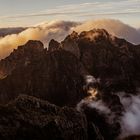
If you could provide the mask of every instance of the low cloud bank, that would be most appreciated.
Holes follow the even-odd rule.
[[[67,21],[56,21],[45,23],[40,24],[36,26],[28,28],[27,29],[22,31],[17,34],[13,31],[13,32],[11,30],[10,34],[12,35],[8,35],[0,38],[0,59],[4,58],[9,55],[12,51],[14,49],[21,45],[25,44],[28,40],[41,40],[45,45],[46,48],[48,44],[48,43],[51,39],[55,39],[55,40],[59,41],[63,40],[66,36],[74,30],[78,32],[84,31],[86,30],[90,30],[94,28],[103,28],[107,30],[110,33],[114,35],[119,37],[124,38],[130,42],[137,44],[139,44],[140,42],[140,32],[139,30],[132,27],[121,22],[121,21],[110,19],[101,19],[103,20],[98,20],[83,22],[83,23]],[[11,34],[12,33],[14,33],[15,34]]]
[[[52,22],[46,23],[33,27],[29,28],[18,34],[16,34],[8,35],[2,38],[0,38],[0,59],[1,59],[9,55],[12,51],[14,49],[21,45],[25,44],[28,40],[40,40],[46,45],[52,38],[57,40],[60,41],[68,34],[71,28],[77,26],[78,23],[73,22],[61,21],[55,21],[57,22]]]

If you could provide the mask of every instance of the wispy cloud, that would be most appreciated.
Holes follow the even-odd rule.
[[[140,11],[130,11],[126,12],[112,12],[106,13],[108,12],[104,13],[90,14],[84,14],[81,16],[87,16],[85,17],[89,16],[88,17],[98,16],[102,16],[107,15],[105,16],[116,15],[122,15],[135,14],[139,14],[140,12]]]
[[[54,12],[50,13],[39,13],[31,14],[27,14],[23,15],[25,14],[20,15],[8,16],[4,16],[0,18],[1,19],[6,19],[19,18],[27,18],[34,17],[47,16],[51,16],[64,15],[69,15],[78,14],[82,14],[82,12]]]
[[[6,16],[0,18],[0,19],[19,18],[25,18],[45,16],[56,16],[61,15],[76,16],[80,16],[85,15],[83,16],[89,15],[87,16],[102,15],[116,15],[125,14],[123,15],[130,14],[136,14],[140,13],[140,0],[124,0],[120,1],[100,2],[85,3],[77,4],[65,5],[54,7],[56,8],[40,11],[36,13],[31,13],[22,15],[18,15]]]
[[[139,18],[136,18],[135,17],[137,16],[138,17],[140,13],[140,0],[120,0],[116,1],[109,1],[107,2],[103,1],[85,2],[87,3],[73,4],[57,6],[53,8],[49,9],[44,9],[41,11],[36,11],[35,13],[21,14],[15,15],[11,15],[0,17],[0,20],[2,20],[2,22],[6,21],[11,23],[12,21],[14,22],[16,20],[21,20],[20,22],[21,24],[25,22],[24,18],[25,19],[28,19],[31,23],[36,24],[36,23],[44,20],[44,18],[47,18],[47,20],[51,20],[55,19],[64,20],[62,19],[69,20],[88,20],[93,17],[94,18],[116,18],[121,20],[125,22],[126,18],[125,18],[127,15],[127,21],[129,20],[130,23],[132,23],[132,21],[138,24],[138,22],[140,22]],[[131,20],[134,19],[134,17],[136,21]]]

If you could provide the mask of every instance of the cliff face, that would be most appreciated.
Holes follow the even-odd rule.
[[[54,140],[60,139],[65,140],[86,140],[87,138],[87,124],[85,116],[81,113],[77,111],[74,109],[66,107],[61,108],[54,105],[46,101],[42,101],[36,98],[28,96],[23,95],[19,97],[14,101],[5,106],[0,106],[0,139],[3,140],[43,140],[47,139]]]

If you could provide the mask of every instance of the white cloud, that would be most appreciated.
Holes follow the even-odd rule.
[[[19,46],[24,44],[29,40],[39,40],[43,41],[43,42],[46,46],[50,40],[54,38],[55,39],[59,41],[60,41],[69,33],[70,29],[78,24],[78,23],[73,22],[61,21],[54,21],[52,22],[46,23],[39,25],[35,27],[31,27],[18,34],[16,34],[8,35],[2,38],[0,38],[0,59],[5,57],[10,54],[11,51],[12,53],[12,50],[17,48]]]
[[[28,40],[41,40],[47,47],[48,42],[52,39],[58,40],[59,41],[63,40],[66,36],[74,30],[78,32],[81,32],[85,30],[91,30],[94,28],[103,28],[105,29],[112,34],[126,39],[127,40],[134,43],[140,43],[140,32],[136,29],[117,20],[105,19],[103,20],[97,20],[80,23],[79,22],[61,21],[56,21],[44,23],[38,25],[27,29],[18,34],[16,34],[8,35],[2,38],[0,38],[0,59],[6,57],[13,49],[19,47],[17,46],[25,44]]]

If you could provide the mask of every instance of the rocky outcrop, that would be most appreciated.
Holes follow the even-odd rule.
[[[62,44],[62,49],[63,49],[70,52],[76,56],[78,58],[80,58],[80,50],[77,43],[78,37],[78,33],[74,32],[72,34],[66,37],[64,41],[62,41],[61,46]]]
[[[72,44],[67,42],[74,42],[74,44],[70,45],[72,49],[70,49],[70,52],[74,54],[77,58],[80,58],[80,61],[84,66],[89,73],[91,75],[92,75],[97,78],[100,78],[103,83],[103,85],[109,85],[109,89],[113,91],[125,90],[127,92],[135,92],[135,83],[140,83],[139,75],[140,65],[138,62],[140,54],[140,46],[136,46],[128,42],[123,39],[118,38],[111,35],[105,30],[103,29],[94,29],[90,31],[85,31],[79,34],[75,33],[75,32],[68,36],[66,38],[62,43],[63,49],[67,48],[64,46],[70,46],[68,44]],[[79,55],[75,55],[76,53]],[[66,45],[65,44],[66,41]]]
[[[68,105],[69,106],[73,106],[77,104],[80,100],[86,96],[86,94],[83,89],[83,79],[81,71],[84,72],[80,69],[82,69],[81,65],[78,60],[74,55],[69,52],[65,51],[61,49],[61,50],[56,51],[52,52],[44,53],[40,56],[41,55],[37,56],[37,59],[32,59],[31,63],[25,66],[26,65],[21,65],[15,69],[12,73],[13,74],[6,77],[6,78],[0,81],[0,102],[2,103],[6,103],[11,100],[15,98],[20,94],[25,94],[34,96],[43,99],[50,101],[50,102],[60,106]]]
[[[53,39],[49,42],[48,51],[51,52],[57,50],[59,50],[60,46],[60,43]]]
[[[0,106],[0,139],[3,140],[47,140],[45,139],[54,140],[59,140],[57,139],[66,140],[87,140],[87,124],[85,116],[81,113],[77,111],[74,109],[66,107],[61,108],[54,105],[46,101],[42,101],[36,98],[28,96],[23,95],[19,97],[14,101],[10,103],[5,106]]]
[[[42,53],[44,48],[42,43],[39,41],[35,41],[32,40],[28,41],[25,45],[21,46],[20,46],[16,49],[6,58],[1,60],[0,63],[0,79],[4,79],[6,77],[11,74],[14,69],[22,65],[25,66],[27,66],[31,61],[37,57]]]

